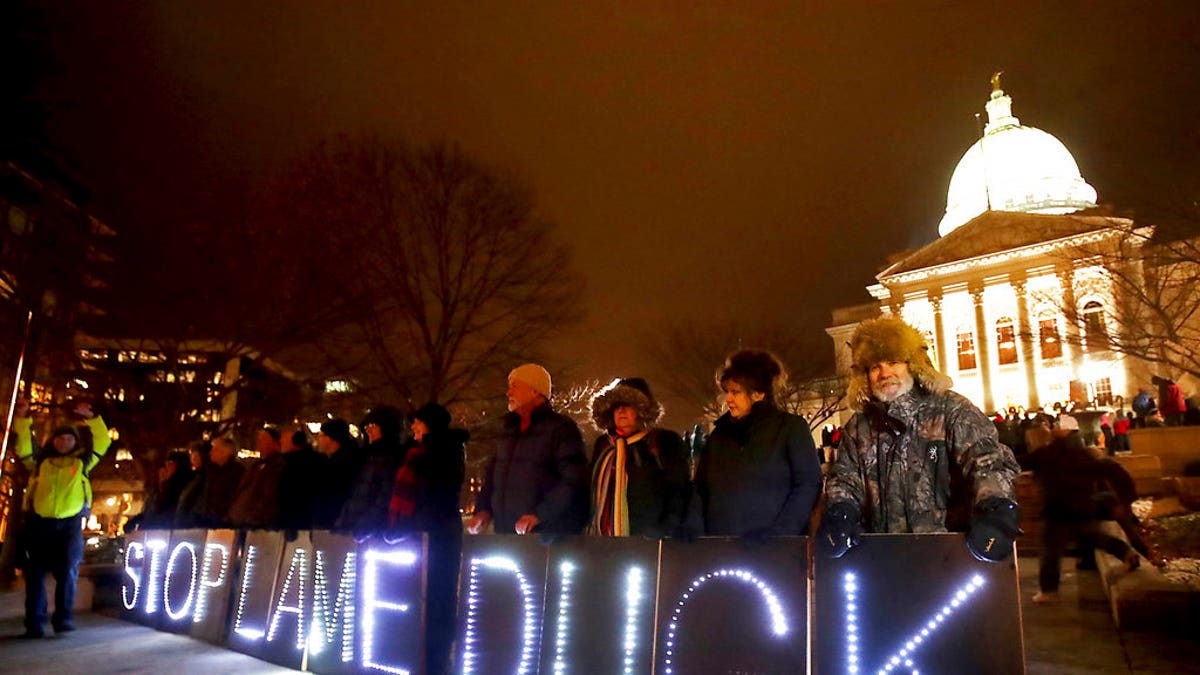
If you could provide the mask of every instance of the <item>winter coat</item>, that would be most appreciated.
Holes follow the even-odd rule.
[[[664,429],[651,429],[644,437],[627,445],[626,472],[627,479],[626,494],[630,535],[659,538],[670,534],[683,523],[690,488],[688,456],[682,438],[675,432]],[[612,494],[612,486],[601,486],[601,469],[617,450],[613,436],[604,433],[594,443],[591,475],[593,514],[589,533],[600,534],[596,496],[602,493]],[[610,473],[608,482],[615,482]]]
[[[520,417],[515,412],[505,415],[502,430],[496,444],[496,450],[487,467],[482,488],[477,500],[476,510],[491,512],[496,533],[515,533],[516,522],[526,514],[537,515],[541,531],[560,534],[578,533],[585,527],[588,514],[588,492],[584,446],[580,429],[572,419],[554,411],[547,402],[532,411],[529,429],[520,430]]]
[[[355,445],[346,444],[330,455],[318,486],[318,494],[314,508],[314,529],[328,529],[334,526],[353,489],[365,458],[365,452]]]
[[[280,509],[280,481],[286,461],[280,452],[268,457],[259,459],[247,468],[237,489],[237,494],[229,510],[228,519],[236,528],[279,528]]]
[[[1043,516],[1046,520],[1065,523],[1090,521],[1097,517],[1097,493],[1109,474],[1085,446],[1081,435],[1076,431],[1064,437],[1057,438],[1048,445],[1020,459],[1021,468],[1032,471],[1041,489],[1043,500]]]
[[[329,459],[308,445],[283,454],[283,464],[278,486],[279,504],[278,524],[281,528],[298,530],[311,529],[313,525],[314,507],[319,494],[320,483],[329,465]]]
[[[1170,383],[1159,387],[1162,392],[1160,396],[1160,412],[1166,415],[1184,413],[1187,407],[1185,398],[1181,386],[1171,381]]]
[[[231,458],[225,465],[218,465],[210,460],[206,461],[200,472],[192,480],[181,496],[176,515],[176,527],[229,527],[229,513],[246,468],[235,459]]]
[[[759,401],[744,418],[736,419],[727,413],[718,419],[700,454],[695,479],[694,494],[689,511],[689,527],[694,530],[700,526],[705,534],[713,536],[739,536],[750,533],[774,535],[800,535],[806,531],[810,514],[821,488],[821,469],[809,427],[801,417],[784,412],[768,403]]]
[[[86,448],[84,440],[77,437],[76,447],[70,454],[60,455],[51,445],[42,450],[40,458],[34,458],[32,438],[32,417],[14,418],[13,427],[16,434],[16,454],[33,476],[26,490],[26,507],[43,518],[60,519],[78,516],[92,505],[92,487],[88,475],[111,445],[107,427],[98,415],[86,421],[91,433],[91,449]]]
[[[148,501],[143,511],[141,528],[148,528],[172,529],[179,502],[184,491],[195,475],[189,467],[177,467],[175,472],[164,484],[160,485],[153,495]]]
[[[336,529],[357,532],[381,532],[387,527],[390,498],[396,473],[404,462],[408,446],[387,436],[365,447],[362,452],[363,459],[349,496],[346,500],[335,524]]]
[[[389,514],[390,528],[401,531],[424,531],[434,535],[452,533],[461,534],[460,494],[465,477],[465,446],[470,434],[464,429],[449,429],[426,433],[419,445],[409,449],[404,466],[397,472],[396,490],[401,488],[400,473],[408,478],[403,482],[405,495],[393,494],[393,503],[398,497],[408,501],[412,508],[403,516],[393,512]]]
[[[966,530],[975,503],[990,497],[1014,498],[1014,482],[1021,471],[1010,448],[1000,444],[993,422],[963,396],[951,391],[932,393],[919,386],[887,405],[873,401],[847,422],[837,461],[832,468],[825,488],[829,505],[847,501],[858,506],[866,531],[880,533],[928,533]]]

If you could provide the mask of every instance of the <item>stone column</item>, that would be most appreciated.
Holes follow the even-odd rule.
[[[1010,282],[1016,296],[1018,315],[1018,342],[1020,349],[1020,357],[1024,364],[1028,394],[1029,408],[1036,408],[1040,406],[1040,398],[1038,393],[1033,338],[1027,300],[1027,279],[1018,279]]]
[[[983,304],[984,298],[984,291],[983,286],[969,288],[975,309],[976,339],[975,343],[977,367],[979,371],[983,396],[982,410],[986,415],[994,412],[994,400],[991,383],[989,336],[988,327],[986,323]]]
[[[943,297],[940,292],[929,296],[929,301],[934,313],[934,333],[936,341],[935,349],[939,370],[944,373],[949,372],[949,366],[947,360],[947,354],[946,345],[947,341],[944,326],[944,321],[942,311],[942,303]]]
[[[1074,288],[1074,277],[1073,270],[1068,269],[1056,273],[1061,287],[1066,323],[1066,338],[1063,342],[1065,352],[1064,356],[1071,365],[1071,380],[1077,379],[1082,366],[1082,358],[1084,349],[1079,321],[1079,310]]]

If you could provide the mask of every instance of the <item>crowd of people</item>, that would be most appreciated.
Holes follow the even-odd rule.
[[[807,421],[784,410],[777,398],[787,379],[783,364],[769,352],[745,349],[729,356],[714,377],[726,407],[693,459],[680,434],[660,426],[663,410],[645,378],[620,378],[593,398],[591,412],[597,435],[589,451],[579,424],[552,406],[552,377],[544,367],[529,363],[511,370],[507,380],[507,407],[466,532],[537,536],[549,542],[566,535],[694,539],[703,536],[737,537],[754,547],[772,537],[809,534],[811,521],[820,554],[839,558],[859,543],[861,534],[963,532],[971,555],[993,563],[1011,557],[1020,514],[1013,487],[1022,467],[1001,436],[1003,428],[950,387],[950,379],[935,369],[922,334],[895,316],[863,321],[851,340],[853,368],[847,393],[854,414],[837,432],[837,450],[824,473]],[[222,437],[189,453],[171,453],[160,468],[158,484],[141,517],[143,528],[329,529],[392,542],[419,532],[429,537],[427,663],[430,674],[447,670],[456,626],[456,595],[464,525],[458,503],[464,480],[466,431],[453,426],[449,410],[431,402],[406,417],[393,406],[377,406],[361,423],[362,448],[345,420],[332,419],[322,424],[313,444],[305,428],[262,428],[254,439],[259,457],[243,467],[232,440]],[[31,582],[48,573],[66,578],[52,623],[56,630],[70,630],[69,590],[80,552],[78,518],[90,502],[86,474],[108,446],[104,424],[86,405],[76,411],[92,430],[90,444],[80,444],[74,426],[60,430],[34,460],[27,406],[16,411],[20,456],[36,468],[26,573]],[[1054,594],[1063,541],[1082,536],[1128,561],[1130,555],[1092,528],[1098,503],[1089,496],[1089,518],[1081,521],[1075,494],[1059,499],[1063,473],[1080,461],[1078,435],[1057,431],[1040,444],[1010,440],[1047,490],[1047,544],[1042,563],[1042,594]],[[1098,458],[1095,471],[1110,485],[1109,513],[1128,524],[1131,487]],[[40,637],[45,620],[45,599],[30,582],[25,634]],[[46,487],[47,475],[65,471],[79,479]],[[79,490],[68,499],[46,496],[46,490]],[[824,517],[813,517],[824,494]]]

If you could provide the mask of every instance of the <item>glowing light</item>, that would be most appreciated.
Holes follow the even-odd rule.
[[[196,599],[196,606],[193,618],[193,623],[200,623],[206,619],[210,595],[224,585],[229,561],[229,549],[224,545],[217,543],[208,543],[205,547],[203,563],[201,567],[200,584]],[[221,559],[216,579],[212,579],[212,561],[214,554],[219,554]]]
[[[308,568],[308,555],[307,550],[301,547],[296,547],[289,565],[287,574],[279,592],[271,618],[266,638],[268,642],[273,642],[278,631],[280,620],[284,614],[293,614],[296,618],[296,649],[304,649],[304,626],[305,588],[307,584]],[[297,596],[296,606],[289,606],[284,604],[292,587],[293,580],[296,580]]]
[[[562,583],[556,631],[555,656],[553,669],[556,674],[566,673],[565,650],[566,643],[569,637],[569,618],[568,611],[571,604],[570,593],[575,566],[570,562],[564,561],[560,567],[562,575]]]
[[[374,662],[374,647],[376,616],[376,610],[382,610],[397,612],[408,612],[410,608],[409,604],[378,600],[378,568],[381,563],[391,565],[413,566],[418,560],[417,554],[411,551],[388,551],[368,550],[365,555],[366,564],[364,571],[363,596],[363,634],[362,667],[398,675],[409,675],[409,670],[386,664]]]
[[[640,568],[632,567],[627,576],[626,607],[626,619],[624,635],[624,675],[631,675],[633,670],[638,624],[638,606],[643,597],[642,589],[643,573]]]
[[[142,574],[141,569],[134,575],[134,569],[130,565],[131,557],[144,561],[145,553],[143,544],[139,542],[130,542],[126,548],[124,562],[124,572],[133,583],[133,590],[132,597],[130,597],[128,584],[122,583],[122,602],[125,610],[132,610],[136,608],[142,583]]]
[[[537,632],[537,607],[534,603],[533,588],[514,560],[499,555],[485,558],[475,558],[471,560],[467,593],[467,626],[464,638],[462,673],[468,675],[476,672],[478,656],[474,651],[477,640],[475,629],[479,603],[479,577],[481,568],[510,572],[515,576],[522,596],[524,615],[523,643],[520,661],[517,670],[518,675],[524,675],[531,672],[533,667],[533,657],[538,647]]]
[[[354,608],[354,596],[356,588],[356,552],[348,551],[344,559],[342,572],[332,613],[329,606],[328,580],[325,572],[324,551],[315,550],[313,593],[313,620],[309,640],[309,653],[315,655],[321,653],[326,645],[333,644],[339,627],[342,635],[341,661],[348,663],[353,660],[353,641],[355,621]]]
[[[190,611],[195,598],[198,564],[195,547],[192,543],[184,541],[178,544],[173,550],[168,560],[164,578],[163,600],[166,613],[171,620],[178,621],[184,618]],[[191,571],[188,589],[183,607],[177,611],[173,610],[171,604],[170,585],[177,560],[180,552],[187,550],[191,559]]]
[[[253,575],[257,550],[256,546],[248,545],[244,563],[244,570],[240,595],[235,617],[234,630],[236,634],[252,641],[257,641],[265,635],[265,630],[258,628],[243,627],[242,622],[248,590],[253,582]]]
[[[146,539],[146,546],[150,551],[150,560],[149,577],[147,582],[145,614],[155,614],[158,609],[158,590],[156,586],[160,577],[158,568],[161,566],[162,552],[168,545],[166,539]]]
[[[891,673],[902,665],[916,675],[912,656],[918,651],[930,634],[943,624],[945,619],[962,606],[985,584],[984,579],[979,575],[974,575],[966,584],[952,593],[949,600],[934,613],[934,617],[926,622],[922,628],[904,641],[899,649],[883,661],[884,665],[877,670],[878,675],[886,675]],[[856,605],[857,581],[854,573],[847,573],[844,578],[844,584],[847,612],[847,671],[852,674],[858,673],[861,659],[857,646],[862,640],[853,618],[853,609]]]
[[[759,592],[767,606],[771,621],[771,629],[773,634],[778,637],[784,636],[790,631],[777,594],[764,582],[750,572],[743,569],[731,568],[723,568],[695,577],[677,604],[669,624],[664,657],[664,672],[668,675],[675,673],[672,664],[678,626],[686,603],[699,589],[712,580],[731,580],[752,586]]]

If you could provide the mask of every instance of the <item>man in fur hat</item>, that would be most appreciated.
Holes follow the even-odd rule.
[[[894,316],[862,322],[851,339],[853,370],[847,394],[856,413],[846,424],[837,459],[826,482],[827,508],[817,542],[824,554],[838,558],[855,545],[861,532],[892,533],[926,533],[967,530],[967,546],[978,559],[999,562],[1010,557],[1020,515],[1012,487],[1020,471],[1011,450],[999,442],[993,423],[965,397],[949,390],[951,379],[935,370],[920,332]]]
[[[683,441],[676,432],[654,427],[662,414],[662,407],[654,398],[644,378],[627,378],[616,381],[596,395],[592,402],[592,421],[602,433],[594,445],[592,472],[593,511],[588,534],[608,536],[640,536],[660,538],[673,532],[682,524],[686,506],[688,479],[688,463]]]

